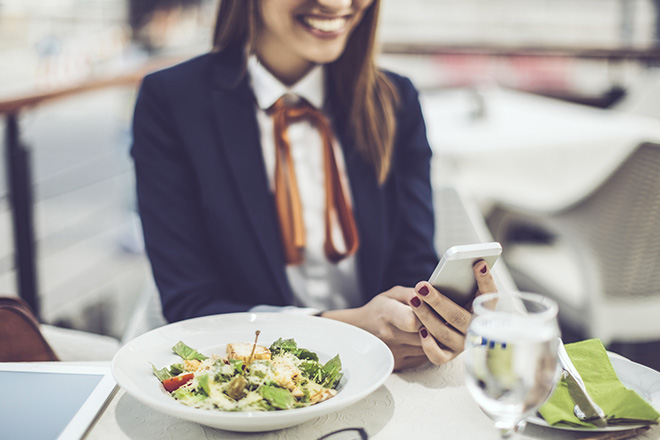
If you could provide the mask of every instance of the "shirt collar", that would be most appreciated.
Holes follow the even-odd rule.
[[[280,97],[286,94],[293,94],[305,99],[316,108],[322,109],[325,96],[325,71],[322,65],[317,65],[301,79],[296,83],[289,87],[281,82],[261,64],[255,55],[251,55],[248,60],[247,68],[250,78],[250,82],[257,101],[259,108],[266,110],[272,106]]]

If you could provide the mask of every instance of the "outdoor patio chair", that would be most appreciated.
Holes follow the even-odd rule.
[[[6,296],[0,296],[0,362],[54,361],[59,359],[41,332],[38,321],[33,311],[27,303],[18,297]]]
[[[107,336],[40,323],[30,306],[23,300],[16,296],[0,296],[0,362],[55,361],[110,361],[120,346],[117,339]]]
[[[556,212],[529,212],[516,207],[496,205],[487,218],[495,239],[503,244],[503,257],[517,285],[523,290],[535,291],[553,298],[559,303],[559,319],[562,324],[585,337],[600,338],[606,345],[612,342],[633,343],[660,340],[660,145],[645,143],[639,145],[597,189],[577,202]]]

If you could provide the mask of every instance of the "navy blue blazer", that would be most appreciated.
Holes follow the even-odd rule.
[[[245,311],[257,304],[292,305],[293,294],[285,272],[285,262],[274,201],[263,160],[253,94],[243,73],[241,55],[231,51],[207,54],[144,77],[134,112],[132,154],[135,166],[139,214],[142,221],[146,248],[167,321],[175,321],[210,314]],[[433,244],[434,224],[430,178],[430,148],[416,90],[408,79],[388,73],[399,92],[401,101],[397,114],[397,130],[391,174],[384,184],[379,185],[373,168],[358,152],[346,124],[346,115],[333,112],[334,128],[343,148],[360,240],[356,261],[363,302],[396,285],[412,286],[430,275],[437,261]]]

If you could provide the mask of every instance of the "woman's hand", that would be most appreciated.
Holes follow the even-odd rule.
[[[409,305],[410,298],[416,295],[414,289],[397,286],[378,295],[362,307],[358,308],[323,312],[322,316],[355,325],[375,335],[385,342],[393,353],[395,361],[394,369],[398,370],[420,365],[427,361],[427,355],[422,347],[424,341],[420,340],[419,331],[422,324]]]
[[[471,313],[440,293],[429,282],[421,281],[415,287],[415,293],[408,300],[412,310],[422,324],[419,328],[419,335],[422,349],[430,361],[437,365],[446,363],[463,351],[466,332],[471,319]],[[482,260],[474,265],[473,269],[478,288],[477,295],[481,293],[496,292],[497,288],[487,264]]]

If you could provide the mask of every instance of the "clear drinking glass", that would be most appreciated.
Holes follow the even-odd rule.
[[[532,293],[513,292],[502,294],[487,294],[477,297],[473,304],[473,316],[467,333],[464,357],[466,368],[466,384],[470,392],[485,413],[495,421],[495,426],[502,438],[508,438],[525,426],[525,419],[534,413],[550,395],[559,378],[560,368],[558,364],[557,347],[560,333],[557,321],[557,304],[548,298]]]

